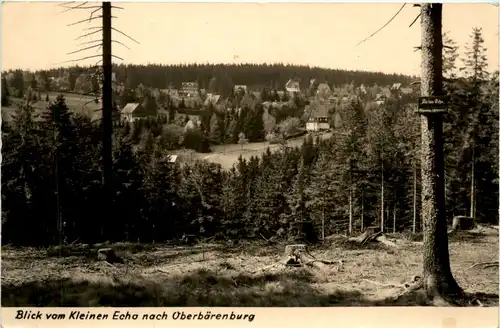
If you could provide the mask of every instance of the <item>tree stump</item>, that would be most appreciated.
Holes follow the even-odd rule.
[[[292,245],[286,245],[285,248],[284,257],[282,262],[286,265],[291,265],[300,266],[298,265],[312,266],[318,269],[323,270],[325,269],[325,261],[321,261],[316,259],[309,253],[305,244],[296,244]]]
[[[475,220],[473,217],[463,216],[456,216],[454,217],[453,218],[451,231],[463,230],[470,230],[474,228],[475,224]]]
[[[97,259],[100,261],[105,261],[109,263],[122,263],[123,261],[117,256],[112,248],[102,248],[97,251]]]

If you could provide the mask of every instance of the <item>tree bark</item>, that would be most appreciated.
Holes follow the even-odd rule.
[[[471,185],[470,206],[470,217],[475,217],[475,205],[476,201],[475,196],[475,142],[473,140],[472,156],[471,181]]]
[[[414,162],[413,173],[414,182],[413,185],[413,232],[415,235],[416,231],[417,211],[416,207],[417,197],[417,189],[416,191],[417,184],[416,165]]]
[[[381,178],[381,215],[380,228],[383,233],[384,230],[384,169],[383,156],[383,152],[382,154],[382,159]]]
[[[352,234],[352,230],[353,212],[352,195],[352,186],[350,186],[349,191],[349,221],[348,234],[350,235]]]
[[[393,233],[396,233],[396,205],[394,205],[393,212]]]
[[[103,78],[102,97],[102,149],[103,177],[104,205],[103,212],[104,220],[102,224],[105,234],[109,234],[111,229],[110,223],[112,200],[112,104],[112,52],[111,43],[112,45],[111,32],[112,28],[111,23],[111,2],[103,2],[102,5],[102,58]]]
[[[361,231],[363,231],[364,225],[364,196],[362,196],[361,211]]]
[[[444,198],[444,178],[443,119],[441,114],[421,115],[421,127],[422,149],[421,160],[422,166],[421,170],[422,178],[422,215],[424,223],[423,228],[424,235],[423,240],[424,255],[423,262],[423,285],[427,295],[432,298],[460,294],[461,290],[454,278],[451,271],[448,244],[447,227]],[[421,81],[421,96],[443,96],[442,81],[442,4],[436,3],[422,3],[421,8],[421,48],[422,52]]]

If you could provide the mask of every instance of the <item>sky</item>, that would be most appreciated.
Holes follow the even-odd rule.
[[[119,6],[124,9],[112,9],[114,27],[137,40],[138,44],[117,32],[113,31],[113,39],[123,43],[131,49],[113,42],[113,53],[124,60],[114,59],[116,63],[134,64],[227,63],[287,63],[339,69],[420,75],[420,53],[413,48],[419,46],[421,29],[419,19],[413,26],[409,26],[419,13],[419,9],[408,4],[387,27],[362,44],[356,45],[385,24],[401,7],[403,3],[157,3],[126,3],[113,2],[113,6]],[[83,48],[79,43],[100,38],[99,34],[74,41],[81,35],[90,32],[84,29],[102,24],[99,19],[72,26],[67,25],[89,17],[91,9],[64,11],[59,2],[3,2],[1,22],[1,70],[20,68],[32,70],[53,68],[75,64],[84,65],[95,64],[98,59],[67,63],[85,56],[99,55],[96,48],[72,55],[67,53]],[[498,67],[498,24],[499,8],[489,4],[445,3],[443,7],[443,32],[447,31],[460,47],[462,56],[473,27],[482,27],[490,70]],[[89,2],[88,6],[95,6],[96,2]]]

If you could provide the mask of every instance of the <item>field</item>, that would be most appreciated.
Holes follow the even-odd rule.
[[[225,169],[230,169],[233,164],[237,162],[240,155],[245,159],[248,160],[253,156],[260,157],[266,150],[269,147],[272,152],[280,149],[281,145],[277,144],[271,144],[268,142],[257,142],[244,145],[235,144],[223,145],[211,145],[211,153],[205,154],[197,153],[196,158],[219,164]],[[292,147],[301,146],[307,135],[288,140],[287,141],[287,146]],[[319,134],[322,139],[327,139],[333,137],[331,132]]]
[[[69,109],[75,112],[78,112],[86,114],[92,117],[96,117],[96,111],[101,109],[101,103],[96,104],[93,100],[94,98],[90,96],[84,96],[76,94],[67,93],[63,93],[64,96]],[[16,109],[18,104],[22,104],[23,100],[18,98],[10,97],[11,105],[1,108],[2,112],[2,118],[9,120],[11,115]],[[45,109],[49,103],[45,101],[46,92],[41,94],[41,99],[32,104],[35,109],[35,112],[38,113]],[[49,101],[55,100],[60,93],[54,92],[49,92]],[[100,117],[98,112],[97,115]]]
[[[2,306],[288,306],[386,306],[390,305],[411,306],[430,305],[420,292],[407,297],[393,298],[401,289],[400,284],[410,280],[412,276],[422,274],[422,243],[400,235],[392,235],[398,247],[388,247],[379,243],[359,246],[346,243],[344,236],[334,236],[320,246],[309,246],[311,254],[318,259],[335,261],[323,270],[307,267],[286,266],[278,262],[282,258],[285,244],[269,244],[263,240],[250,243],[243,241],[232,247],[225,244],[206,244],[187,247],[144,244],[117,244],[111,245],[124,262],[112,264],[87,257],[49,257],[43,249],[2,247]],[[457,281],[467,293],[474,293],[484,306],[498,306],[498,266],[483,268],[479,266],[473,267],[474,263],[498,260],[498,230],[482,228],[468,232],[461,232],[450,239],[450,253],[452,270]]]

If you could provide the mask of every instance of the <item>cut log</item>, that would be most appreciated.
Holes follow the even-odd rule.
[[[375,227],[371,226],[373,227],[367,227],[366,229],[360,236],[356,237],[352,237],[347,240],[354,242],[359,243],[362,245],[364,245],[373,241],[381,242],[382,243],[387,246],[392,247],[397,247],[397,245],[393,242],[387,239],[386,237],[380,229],[379,227]]]
[[[300,265],[313,267],[320,270],[326,270],[326,264],[342,263],[338,261],[331,261],[319,260],[310,254],[305,244],[296,244],[294,245],[286,245],[283,259],[281,262],[286,265],[293,266],[300,266]]]

